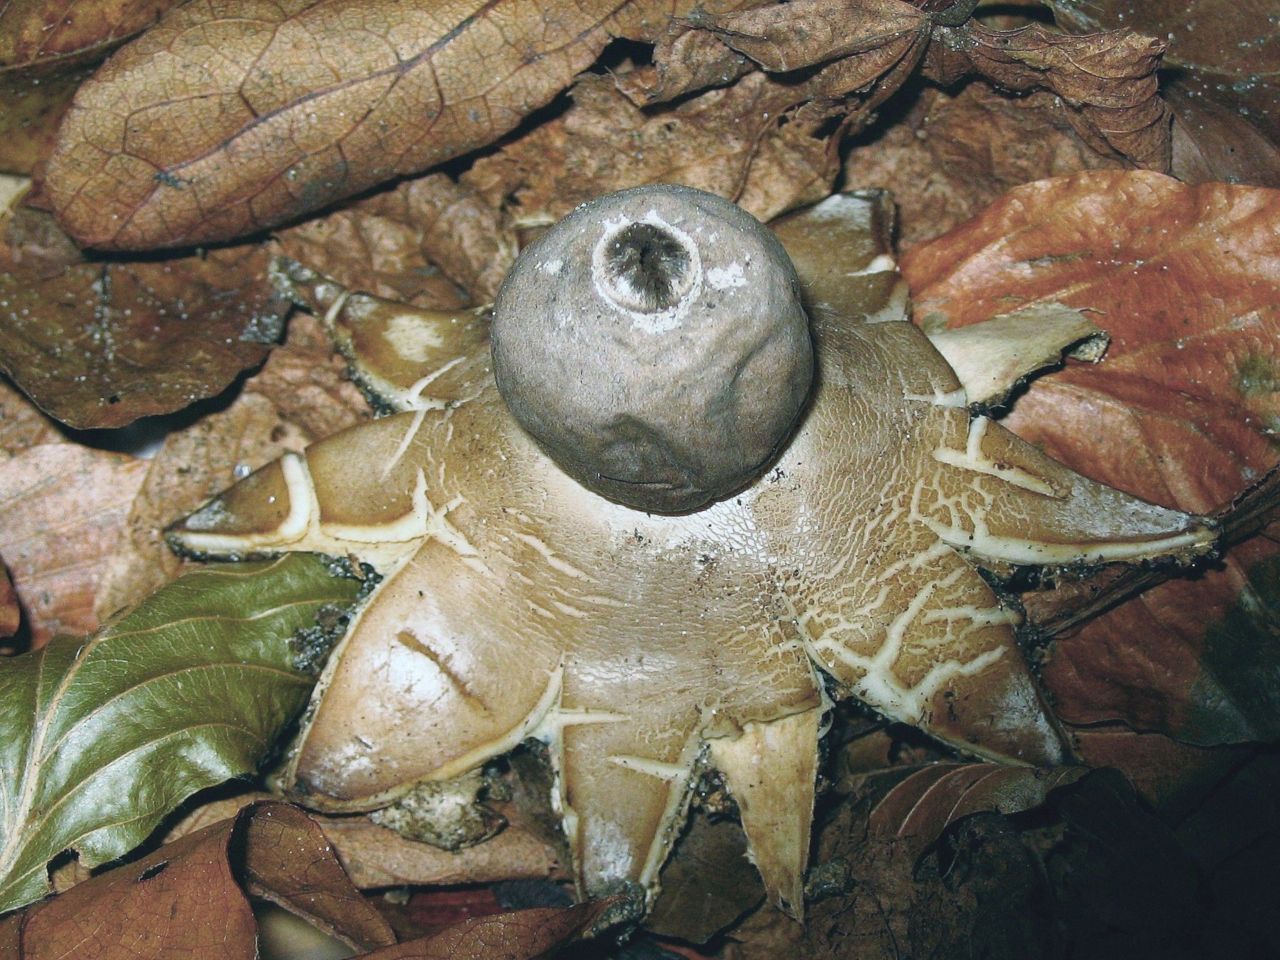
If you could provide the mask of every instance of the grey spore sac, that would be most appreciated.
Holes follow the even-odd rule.
[[[651,513],[690,512],[734,493],[755,478],[791,434],[814,377],[812,345],[794,267],[771,232],[743,210],[719,197],[686,187],[659,185],[626,190],[583,204],[536,241],[518,259],[499,292],[494,308],[493,353],[498,387],[515,417],[570,476],[608,498]]]

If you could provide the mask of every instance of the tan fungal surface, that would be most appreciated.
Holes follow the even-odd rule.
[[[263,469],[170,531],[182,548],[213,554],[306,549],[367,559],[385,576],[326,669],[289,773],[303,802],[329,810],[377,808],[421,781],[455,776],[533,736],[549,743],[558,772],[558,800],[583,892],[596,895],[628,880],[652,887],[686,805],[691,779],[704,761],[720,766],[740,806],[753,853],[775,901],[797,914],[812,810],[814,761],[825,702],[820,670],[839,691],[981,757],[1055,764],[1066,752],[1015,643],[1016,612],[1003,605],[973,566],[974,562],[1060,563],[1193,555],[1209,549],[1214,535],[1197,519],[1139,501],[1070,472],[986,418],[969,416],[964,387],[921,330],[902,320],[883,320],[883,304],[899,295],[885,247],[847,254],[847,274],[875,281],[876,296],[864,308],[814,309],[813,326],[820,384],[800,428],[777,462],[742,494],[686,516],[651,516],[595,496],[562,473],[519,428],[499,398],[475,315],[420,314],[421,330],[410,336],[412,310],[354,296],[303,272],[293,277],[341,337],[353,326],[422,360],[412,381],[384,367],[383,380],[398,383],[401,412],[343,432]],[[805,234],[804,219],[780,231],[805,281],[813,263],[787,236]]]

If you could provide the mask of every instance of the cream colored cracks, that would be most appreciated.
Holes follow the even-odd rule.
[[[417,783],[456,777],[531,737],[547,742],[558,773],[556,795],[582,895],[597,895],[631,882],[652,891],[688,804],[691,783],[707,764],[720,770],[738,803],[754,861],[775,904],[800,916],[826,691],[856,698],[971,755],[1007,762],[1056,765],[1069,754],[1014,641],[1019,614],[1002,602],[975,568],[1191,558],[1212,549],[1214,533],[1202,520],[1148,504],[1075,474],[969,408],[971,395],[990,400],[1094,328],[1061,309],[1032,324],[1004,320],[997,360],[982,326],[934,342],[906,319],[906,295],[887,244],[891,205],[882,195],[840,195],[773,225],[801,277],[817,363],[813,394],[790,440],[755,482],[697,512],[649,515],[592,493],[561,470],[513,418],[495,388],[485,316],[432,314],[348,292],[296,265],[284,268],[295,293],[323,315],[361,380],[397,412],[348,430],[265,467],[171,529],[178,548],[212,556],[303,550],[354,556],[373,564],[384,577],[329,660],[286,774],[296,799],[322,810],[366,810],[389,804]],[[730,289],[738,274],[721,264],[720,282]]]

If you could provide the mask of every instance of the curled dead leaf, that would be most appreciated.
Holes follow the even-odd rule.
[[[1047,0],[1058,21],[1073,29],[1085,31],[1122,26],[1168,40],[1167,62],[1194,96],[1223,104],[1258,129],[1274,143],[1280,143],[1280,42],[1274,6],[1264,0],[1185,0],[1181,2],[1134,2],[1125,0]]]
[[[727,46],[749,58],[770,72],[788,72],[866,53],[877,52],[876,64],[886,70],[903,57],[929,32],[930,20],[921,10],[902,0],[797,0],[785,5],[772,5],[696,21],[700,27],[714,34]]]
[[[938,31],[925,66],[926,75],[947,85],[972,71],[1009,91],[1024,92],[1038,88],[1052,90],[1069,107],[1065,115],[1081,138],[1099,153],[1113,152],[1142,166],[1166,172],[1170,162],[1170,111],[1158,94],[1157,72],[1165,43],[1124,29],[1079,36],[1065,35],[1035,24],[1010,31],[994,31],[972,21],[962,27]]]

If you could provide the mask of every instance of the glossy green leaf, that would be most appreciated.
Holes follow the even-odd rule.
[[[355,601],[360,583],[336,576],[322,558],[298,553],[272,562],[204,568],[163,587],[131,612],[87,639],[59,637],[43,648],[0,664],[0,913],[33,901],[49,891],[46,864],[58,853],[72,847],[88,867],[121,856],[143,841],[166,814],[193,792],[254,770],[283,727],[306,702],[313,679],[295,666],[291,637],[313,626],[319,615]]]

